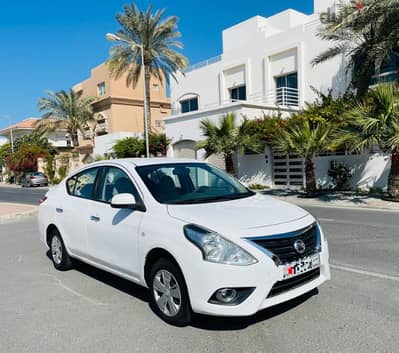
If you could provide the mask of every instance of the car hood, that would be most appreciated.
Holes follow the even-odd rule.
[[[309,216],[308,212],[296,206],[265,195],[257,194],[248,198],[219,202],[213,202],[204,204],[182,205],[168,205],[168,212],[170,216],[188,223],[192,223],[223,233],[227,230],[237,232],[243,232],[259,228],[270,227],[282,224],[296,221]]]

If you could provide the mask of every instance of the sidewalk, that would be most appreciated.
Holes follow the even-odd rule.
[[[8,222],[12,220],[18,219],[22,217],[28,216],[35,215],[37,210],[37,206],[28,205],[22,204],[6,203],[0,202],[0,224]]]
[[[263,193],[278,198],[282,200],[302,206],[331,207],[361,209],[374,209],[399,212],[399,202],[395,202],[385,201],[376,196],[365,194],[359,194],[352,192],[325,193],[315,198],[308,198],[300,197],[304,194],[293,190],[266,190],[261,192]]]

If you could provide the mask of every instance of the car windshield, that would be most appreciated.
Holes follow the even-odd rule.
[[[213,202],[232,200],[251,196],[255,194],[226,173],[209,165],[202,163],[175,163],[173,164],[164,164],[135,167],[138,173],[151,193],[158,202],[166,204],[189,204]]]

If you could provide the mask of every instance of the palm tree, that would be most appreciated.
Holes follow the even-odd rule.
[[[318,34],[320,38],[332,42],[333,46],[316,57],[312,62],[315,65],[326,61],[339,55],[344,55],[347,59],[347,69],[353,71],[352,80],[352,85],[357,91],[357,96],[362,98],[367,92],[373,75],[380,70],[382,64],[388,60],[391,54],[398,52],[399,34],[399,0],[373,0],[355,1],[353,0],[348,3],[340,5],[339,13],[335,16],[331,16],[326,22]]]
[[[305,162],[305,168],[306,190],[309,195],[315,194],[317,187],[313,161],[317,153],[323,152],[329,149],[331,141],[330,137],[334,129],[334,125],[324,120],[312,120],[300,115],[292,117],[289,121],[286,128],[282,130],[278,135],[275,143],[275,147],[279,152],[296,154],[304,158]]]
[[[90,122],[94,121],[94,114],[92,106],[94,98],[90,97],[84,97],[82,91],[76,92],[71,89],[67,92],[63,90],[55,93],[50,91],[48,93],[48,97],[44,97],[40,99],[38,105],[40,111],[44,112],[42,119],[37,122],[35,126],[36,130],[40,133],[52,132],[58,129],[64,129],[70,134],[74,148],[79,146],[78,132],[84,133],[83,132]]]
[[[399,199],[399,93],[397,85],[387,84],[377,86],[376,90],[371,90],[368,96],[363,99],[352,106],[345,115],[348,120],[348,125],[341,135],[340,139],[340,143],[346,145],[351,151],[363,151],[377,146],[382,150],[391,153],[391,167],[388,180],[388,194],[393,198]]]
[[[235,115],[232,113],[228,113],[220,119],[219,125],[206,118],[200,122],[200,128],[203,134],[207,138],[203,141],[200,141],[196,147],[205,149],[206,155],[208,157],[214,154],[222,154],[224,158],[226,169],[226,171],[232,175],[235,175],[235,169],[233,159],[234,153],[242,153],[246,148],[255,151],[259,151],[261,147],[261,143],[255,138],[247,132],[249,120],[244,118],[240,127],[236,127],[235,122]]]
[[[138,82],[142,68],[142,58],[141,51],[143,47],[143,55],[144,59],[146,92],[145,98],[147,107],[150,107],[150,79],[152,75],[162,83],[165,78],[168,82],[169,75],[176,80],[176,73],[184,71],[188,64],[187,58],[172,48],[183,48],[182,44],[177,40],[182,36],[177,30],[177,17],[173,16],[163,19],[166,9],[158,10],[152,13],[152,5],[149,5],[145,12],[140,11],[136,5],[125,5],[123,13],[117,14],[116,19],[122,28],[112,38],[120,39],[118,44],[111,49],[110,58],[108,61],[111,76],[117,79],[121,77],[123,74],[128,73],[126,82],[128,86],[135,87]],[[148,125],[150,128],[151,116],[151,109],[148,109]]]

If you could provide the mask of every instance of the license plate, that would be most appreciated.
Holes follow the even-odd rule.
[[[283,266],[283,278],[285,279],[293,277],[304,273],[316,268],[320,267],[320,256],[319,254],[315,254],[310,256],[302,258],[296,261],[290,263]]]

